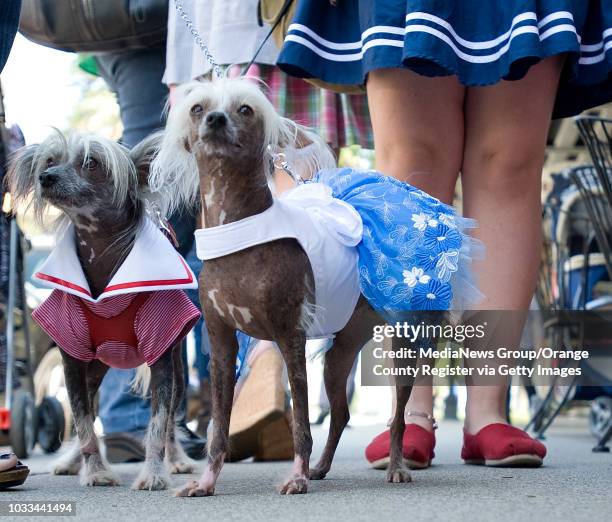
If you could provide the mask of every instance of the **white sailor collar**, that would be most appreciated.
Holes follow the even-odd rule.
[[[175,289],[197,289],[197,280],[193,273],[179,253],[175,250],[170,242],[148,217],[145,218],[137,234],[132,249],[103,292],[97,299],[93,298],[86,278],[77,255],[74,226],[71,222],[58,240],[53,250],[40,269],[33,277],[43,285],[66,292],[95,303],[109,297],[122,294]]]

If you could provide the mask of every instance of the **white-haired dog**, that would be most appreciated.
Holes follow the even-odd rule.
[[[235,379],[235,366],[238,349],[235,333],[238,329],[257,339],[274,340],[285,359],[293,400],[295,453],[293,471],[280,490],[284,494],[306,493],[309,479],[323,479],[330,468],[333,456],[349,416],[345,382],[359,349],[371,338],[373,326],[383,321],[360,294],[356,246],[362,239],[362,221],[353,207],[331,196],[329,189],[318,183],[307,183],[291,191],[287,197],[274,198],[267,183],[273,171],[273,156],[283,152],[295,168],[313,171],[336,165],[328,147],[313,133],[278,114],[256,84],[242,79],[224,79],[211,82],[193,82],[182,86],[170,111],[161,148],[151,167],[150,189],[172,191],[171,208],[194,199],[200,189],[204,228],[196,232],[198,256],[205,261],[200,278],[200,297],[212,346],[211,365],[213,411],[213,432],[207,468],[199,481],[189,483],[176,494],[187,496],[212,495],[228,449],[228,433]],[[333,348],[326,353],[324,378],[331,405],[330,434],[318,466],[308,470],[312,443],[309,424],[305,350],[306,338],[335,336]],[[401,440],[404,429],[404,409],[412,387],[398,385],[396,413],[392,425],[391,460],[387,476],[390,482],[407,482],[411,478],[402,460]]]
[[[33,317],[59,346],[63,357],[66,383],[80,445],[55,467],[54,474],[81,474],[82,485],[118,485],[118,477],[109,470],[101,455],[93,427],[95,394],[109,367],[132,368],[147,364],[151,371],[152,415],[147,437],[145,466],[132,486],[136,489],[165,489],[169,483],[164,460],[172,473],[188,473],[194,471],[174,435],[174,414],[184,395],[184,386],[180,342],[200,315],[199,311],[190,303],[182,289],[197,287],[194,276],[168,239],[148,216],[147,210],[152,198],[148,188],[149,165],[159,137],[153,135],[130,151],[117,143],[92,135],[74,134],[67,138],[57,131],[40,144],[24,147],[13,157],[8,174],[9,189],[17,204],[27,202],[32,206],[39,221],[49,205],[61,210],[62,226],[56,223],[57,241],[54,250],[35,276],[42,283],[54,289],[50,297],[33,312]]]

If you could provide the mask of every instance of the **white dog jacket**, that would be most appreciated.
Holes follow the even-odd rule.
[[[273,200],[273,205],[263,212],[232,223],[196,230],[195,235],[198,257],[203,260],[215,259],[257,245],[285,238],[293,238],[297,240],[307,255],[311,265],[315,284],[315,302],[314,313],[306,335],[309,339],[331,337],[345,326],[352,315],[360,294],[357,245],[361,241],[363,228],[361,217],[351,205],[332,197],[330,187],[320,183],[308,183],[299,186]]]
[[[54,289],[50,296],[33,311],[32,316],[63,351],[80,360],[88,362],[96,358],[114,368],[132,368],[144,363],[152,365],[170,348],[183,338],[197,321],[201,314],[181,289],[197,288],[196,277],[162,232],[146,217],[145,221],[138,232],[132,249],[102,294],[95,300],[92,296],[76,252],[74,226],[70,224],[50,255],[34,277],[43,284]]]

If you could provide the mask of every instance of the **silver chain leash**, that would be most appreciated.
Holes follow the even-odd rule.
[[[270,146],[268,146],[268,150],[272,157],[274,167],[279,170],[282,170],[292,178],[296,185],[300,185],[305,183],[304,179],[295,171],[287,160],[285,154],[281,152],[274,152]]]
[[[217,78],[221,78],[222,74],[220,66],[215,61],[210,51],[189,17],[185,11],[181,0],[174,0],[174,4],[177,12],[184,22],[187,28],[193,37],[196,43],[201,49],[205,57],[211,66]]]

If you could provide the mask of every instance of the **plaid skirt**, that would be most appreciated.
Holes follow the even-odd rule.
[[[271,65],[255,64],[249,69],[247,76],[260,78],[265,84],[265,91],[278,113],[298,123],[311,128],[321,136],[334,149],[355,145],[368,149],[374,149],[373,136],[366,94],[351,95],[339,94],[319,88],[301,79],[286,75],[277,67]],[[240,73],[241,68],[237,66],[228,74],[232,76]]]

